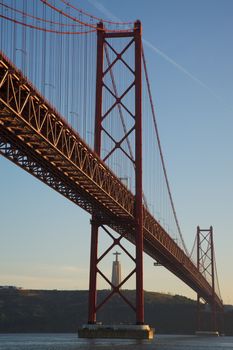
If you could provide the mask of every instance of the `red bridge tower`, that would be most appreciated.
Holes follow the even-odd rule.
[[[130,31],[110,32],[106,31],[102,23],[98,23],[97,40],[97,64],[96,87],[95,131],[94,151],[101,157],[101,146],[102,136],[105,131],[103,124],[106,118],[111,118],[111,111],[117,106],[125,109],[130,116],[134,119],[134,124],[132,128],[128,130],[121,140],[116,141],[110,136],[115,145],[103,159],[104,161],[110,157],[118,148],[123,151],[132,163],[135,170],[135,194],[134,225],[136,240],[135,258],[122,246],[121,241],[125,234],[124,232],[119,238],[115,239],[111,234],[105,225],[109,225],[96,212],[93,214],[91,222],[91,243],[90,266],[89,293],[89,302],[88,325],[96,325],[96,313],[115,293],[119,294],[125,301],[136,312],[136,324],[142,326],[137,329],[137,338],[139,330],[143,337],[149,337],[152,333],[149,327],[144,325],[144,305],[143,282],[143,202],[142,179],[142,49],[141,26],[140,21],[135,21],[134,28]],[[115,245],[119,245],[124,251],[135,263],[135,269],[117,286],[113,285],[98,267],[99,263],[102,259]],[[133,81],[119,96],[113,73],[113,67],[120,61],[134,76]],[[120,289],[133,274],[136,274],[136,307],[122,294]],[[99,273],[111,287],[111,291],[104,301],[97,305],[97,277]],[[98,244],[99,236],[98,231],[101,226],[113,239],[113,243],[99,258],[98,253]],[[134,142],[135,146],[134,155],[130,151],[127,155],[126,151],[122,149],[122,144],[129,135],[134,135]],[[107,111],[103,112],[103,89],[107,89],[114,98],[113,104],[109,107]],[[134,106],[131,111],[122,99],[130,92],[134,94]],[[132,68],[124,58],[124,55],[132,46],[134,51],[134,60]],[[115,51],[114,44],[114,39],[122,39],[123,46],[120,53]],[[112,85],[114,87],[110,90],[105,81],[106,74],[111,74]],[[136,328],[132,329],[127,328],[123,331],[126,337],[136,332]],[[108,50],[112,50],[116,56],[114,60],[110,62]],[[98,329],[95,335],[98,338]],[[124,338],[122,331],[118,330]],[[114,336],[117,336],[116,331]]]

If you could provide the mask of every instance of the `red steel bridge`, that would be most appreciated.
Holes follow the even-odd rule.
[[[200,298],[211,305],[213,318],[212,329],[217,330],[216,315],[223,306],[219,290],[215,265],[212,227],[206,230],[198,228],[196,244],[197,255],[194,259],[185,246],[178,221],[166,171],[155,115],[146,62],[142,44],[142,29],[140,21],[121,23],[101,20],[75,7],[72,2],[39,0],[31,2],[10,0],[0,2],[1,34],[0,71],[0,153],[7,158],[91,214],[91,240],[88,323],[96,323],[96,312],[117,292],[135,312],[137,324],[144,324],[143,285],[143,251],[157,261],[197,292],[200,307]],[[100,263],[116,245],[133,261],[134,267],[118,286],[112,285],[110,278],[100,269]],[[99,275],[112,287],[105,301],[97,302],[97,279]],[[136,300],[134,304],[125,297],[122,287],[133,275],[136,281]],[[104,230],[113,242],[100,255],[98,251],[99,233],[100,229]],[[125,240],[135,245],[135,255],[124,244]],[[149,208],[152,202],[156,202],[156,209]]]

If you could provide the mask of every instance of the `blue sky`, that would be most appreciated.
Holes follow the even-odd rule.
[[[141,19],[143,27],[144,45],[163,149],[175,204],[185,241],[190,250],[194,239],[197,224],[203,228],[214,227],[216,257],[222,295],[225,303],[233,303],[232,257],[233,235],[232,213],[233,207],[233,140],[232,136],[233,126],[232,116],[233,112],[233,49],[232,44],[233,24],[232,20],[233,4],[232,0],[148,0],[106,1],[85,0],[77,2],[78,6],[100,17],[119,18],[123,20]],[[0,208],[1,218],[0,243],[0,284],[11,284],[31,288],[88,289],[88,275],[90,234],[89,215],[17,167],[1,157],[0,162],[0,191],[1,195]],[[195,297],[194,293],[162,267],[154,268],[152,259],[145,257],[144,278],[146,290],[170,292]]]

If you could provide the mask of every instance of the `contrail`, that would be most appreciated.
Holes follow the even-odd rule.
[[[104,14],[106,16],[113,21],[119,22],[123,22],[112,13],[103,5],[97,1],[89,0],[87,1],[92,5],[98,10]]]
[[[144,39],[142,39],[145,45],[155,52],[157,53],[163,58],[174,66],[189,77],[190,78],[196,82],[201,85],[205,88],[209,89],[207,85],[193,75],[187,70],[182,66],[175,61],[170,57],[163,52],[148,41]]]
[[[196,77],[190,72],[185,68],[170,57],[150,42],[144,39],[142,39],[143,43],[149,48],[160,56],[188,77],[196,83],[203,87],[205,89],[214,97],[218,100],[225,104],[225,101],[219,96],[207,85],[202,81]],[[102,4],[99,2],[95,0],[88,0],[88,2],[110,19],[117,22],[122,22],[122,20],[118,18],[112,13]]]
[[[210,92],[214,97],[223,102],[222,98],[220,96],[216,95],[214,91],[207,85],[199,79],[196,77],[186,69],[163,52],[148,41],[144,39],[142,39],[145,45],[155,52],[163,58],[170,63],[179,70],[187,76],[192,80],[197,83],[204,88]]]

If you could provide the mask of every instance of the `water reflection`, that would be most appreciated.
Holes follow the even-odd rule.
[[[233,337],[205,337],[189,336],[159,335],[155,336],[154,340],[136,340],[114,339],[79,339],[76,334],[0,334],[0,350],[104,350],[108,349],[135,350],[201,350],[209,349],[214,350],[233,350]]]

